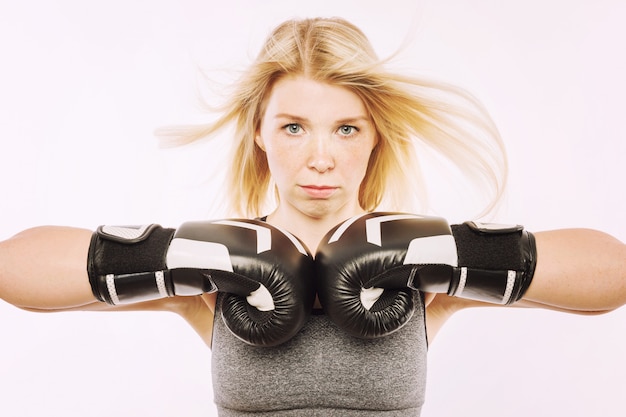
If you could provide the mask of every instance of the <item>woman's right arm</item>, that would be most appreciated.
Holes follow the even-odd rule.
[[[171,297],[133,304],[113,306],[97,301],[92,293],[87,272],[87,256],[92,234],[90,230],[66,227],[44,226],[26,230],[5,241],[0,242],[0,298],[22,309],[39,312],[49,312],[87,310],[92,311],[167,311],[177,313],[189,323],[210,347],[211,341],[215,294],[189,297]]]
[[[5,241],[0,242],[0,298],[20,308],[32,311],[73,311],[77,310],[106,311],[115,310],[119,311],[142,310],[183,312],[191,297],[172,297],[126,305],[112,306],[96,300],[92,292],[87,271],[87,260],[92,231],[84,229],[54,226],[42,226],[26,230]]]
[[[87,273],[87,256],[92,232],[85,229],[51,226],[44,226],[26,230],[5,241],[0,242],[0,298],[18,307],[30,310],[74,310],[98,303],[92,293]]]

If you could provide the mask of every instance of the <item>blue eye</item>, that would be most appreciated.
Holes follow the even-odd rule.
[[[345,136],[349,136],[359,131],[358,130],[355,126],[345,125],[344,125],[339,128],[339,132],[340,134]]]
[[[302,129],[300,125],[296,123],[291,123],[284,126],[284,129],[290,134],[296,134],[300,133],[301,129]]]

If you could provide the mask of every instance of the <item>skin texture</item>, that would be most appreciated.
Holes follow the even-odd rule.
[[[255,142],[266,152],[268,163],[280,195],[280,203],[277,209],[268,216],[268,221],[297,234],[313,253],[324,233],[342,220],[364,212],[358,204],[359,187],[365,175],[370,155],[377,141],[375,129],[361,100],[352,92],[344,88],[314,81],[302,76],[284,78],[275,83]]]
[[[266,103],[266,110],[254,141],[265,151],[278,189],[280,204],[268,217],[268,222],[290,231],[301,239],[313,253],[326,231],[347,218],[365,212],[358,204],[358,188],[365,174],[370,153],[380,140],[360,99],[347,89],[299,76],[282,78],[275,83]],[[85,266],[91,231],[64,227],[40,227],[27,230],[0,244],[0,297],[16,306],[32,311],[56,311],[89,310],[107,311],[156,310],[173,312],[183,317],[210,347],[216,294],[191,297],[176,297],[125,306],[112,307],[96,301],[91,292]],[[626,246],[615,238],[599,231],[584,229],[569,229],[535,233],[538,252],[538,263],[533,281],[523,300],[515,304],[516,307],[538,307],[581,314],[599,314],[619,308],[626,302]],[[450,316],[461,309],[489,305],[438,294],[426,294],[427,324],[430,342]]]

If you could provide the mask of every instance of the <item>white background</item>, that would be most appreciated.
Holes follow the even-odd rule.
[[[532,0],[504,2],[495,0],[277,1],[123,0],[0,1],[0,240],[32,225],[57,224],[93,228],[100,224],[159,223],[173,227],[186,220],[219,216],[219,207],[210,205],[220,191],[224,142],[166,151],[157,149],[152,129],[163,125],[203,120],[195,101],[197,64],[220,71],[244,66],[257,51],[268,31],[286,18],[337,15],[351,20],[365,31],[382,57],[392,53],[410,34],[411,40],[397,64],[465,87],[481,99],[490,110],[505,139],[510,156],[511,174],[508,195],[493,220],[525,224],[531,231],[565,227],[590,227],[604,230],[626,242],[626,198],[624,191],[626,64],[626,6],[620,0]],[[214,416],[210,371],[210,351],[180,318],[164,313],[72,313],[47,315],[24,312],[0,301],[0,416]],[[624,416],[626,385],[626,309],[593,318],[552,312],[493,309],[466,311],[453,318],[431,346],[425,416]],[[455,196],[435,192],[433,199],[438,212],[460,222],[476,212]]]

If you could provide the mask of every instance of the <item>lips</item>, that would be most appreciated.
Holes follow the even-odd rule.
[[[313,198],[321,198],[319,199],[329,198],[337,189],[337,187],[321,185],[305,185],[300,187],[307,195]]]

